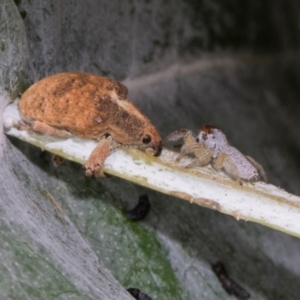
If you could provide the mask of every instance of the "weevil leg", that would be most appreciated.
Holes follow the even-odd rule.
[[[14,127],[17,129],[21,131],[27,131],[32,130],[32,122],[26,121],[22,119],[20,120],[19,120],[17,124],[14,124]]]
[[[31,130],[35,132],[49,136],[64,137],[69,137],[73,134],[72,133],[66,130],[56,128],[39,121],[34,121],[30,122],[22,120],[21,119],[15,127],[19,130],[24,130],[29,131]]]
[[[90,176],[94,175],[97,178],[104,178],[105,176],[102,170],[103,165],[105,160],[108,156],[110,153],[110,146],[112,142],[112,138],[113,137],[109,136],[107,137],[103,137],[99,142],[95,149],[94,149],[89,157],[87,162],[84,167],[86,176]]]
[[[176,141],[181,138],[183,138],[188,134],[192,135],[192,132],[190,130],[186,129],[182,129],[175,131],[168,135],[164,140],[163,144],[167,144],[167,143],[172,141]]]
[[[256,160],[249,156],[246,156],[246,157],[249,161],[257,170],[260,176],[263,181],[267,182],[267,177],[266,173],[264,169]]]

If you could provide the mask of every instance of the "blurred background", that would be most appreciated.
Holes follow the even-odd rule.
[[[233,145],[262,164],[271,183],[300,196],[300,134],[300,10],[298,1],[248,0],[244,1],[230,0],[109,0],[64,1],[60,0],[3,0],[0,4],[0,37],[1,87],[12,96],[17,95],[34,82],[48,75],[66,71],[81,71],[103,75],[119,80],[128,86],[130,99],[150,118],[163,137],[176,129],[189,128],[196,132],[204,123],[220,127]],[[5,299],[125,299],[126,291],[121,288],[137,287],[153,298],[161,300],[176,299],[235,299],[225,292],[211,269],[211,264],[219,260],[224,262],[230,274],[253,295],[250,299],[297,300],[300,292],[300,240],[265,227],[243,221],[143,188],[113,177],[100,181],[84,178],[80,165],[68,162],[59,168],[52,167],[50,154],[11,138],[3,137],[2,151],[5,163],[0,174],[3,184],[0,208],[0,235],[4,246],[0,253],[0,295]],[[142,193],[148,194],[152,207],[150,214],[142,223],[130,223],[123,214],[124,210],[133,207]],[[98,269],[109,270],[119,283],[106,278]],[[59,217],[62,212],[68,220],[65,224]],[[60,214],[54,207],[54,202],[61,208]]]

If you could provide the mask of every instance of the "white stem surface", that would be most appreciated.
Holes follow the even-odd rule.
[[[208,167],[183,168],[190,162],[190,158],[185,158],[179,164],[174,161],[177,154],[167,149],[163,150],[162,154],[159,158],[153,157],[134,149],[129,150],[118,150],[111,154],[106,160],[104,168],[105,172],[125,179],[149,188],[216,210],[234,216],[237,220],[242,219],[259,223],[295,236],[300,237],[300,198],[270,184],[259,182],[254,184],[248,183],[240,185],[229,178],[221,172],[217,172]],[[96,141],[84,140],[74,138],[64,139],[49,137],[29,132],[16,130],[12,125],[17,123],[20,118],[17,106],[17,100],[6,108],[3,115],[5,133],[53,153],[82,164],[86,162],[90,154],[96,145]]]

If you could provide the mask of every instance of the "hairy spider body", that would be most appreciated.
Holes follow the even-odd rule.
[[[225,135],[221,130],[215,127],[206,125],[202,127],[197,137],[195,138],[190,130],[184,129],[173,132],[165,139],[165,142],[174,141],[183,138],[184,142],[183,146],[181,147],[181,151],[176,160],[179,161],[185,154],[194,153],[195,159],[187,168],[196,164],[203,166],[210,163],[217,171],[223,170],[228,176],[241,183],[241,180],[253,182],[261,180],[266,181],[266,175],[264,170],[261,165],[252,158],[244,155],[237,149],[229,144]]]

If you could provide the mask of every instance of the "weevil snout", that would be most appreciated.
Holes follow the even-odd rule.
[[[145,151],[148,154],[156,157],[160,156],[160,155],[162,151],[162,141],[161,141],[157,143],[153,143],[146,148]]]
[[[161,140],[158,144],[153,147],[153,148],[156,152],[155,151],[154,156],[158,157],[158,155],[159,157],[162,151],[162,142]]]
[[[148,124],[148,125],[145,129],[142,137],[142,141],[143,147],[145,150],[147,154],[154,156],[156,156],[156,157],[160,155],[162,151],[162,140],[159,134],[156,129],[152,124]]]

